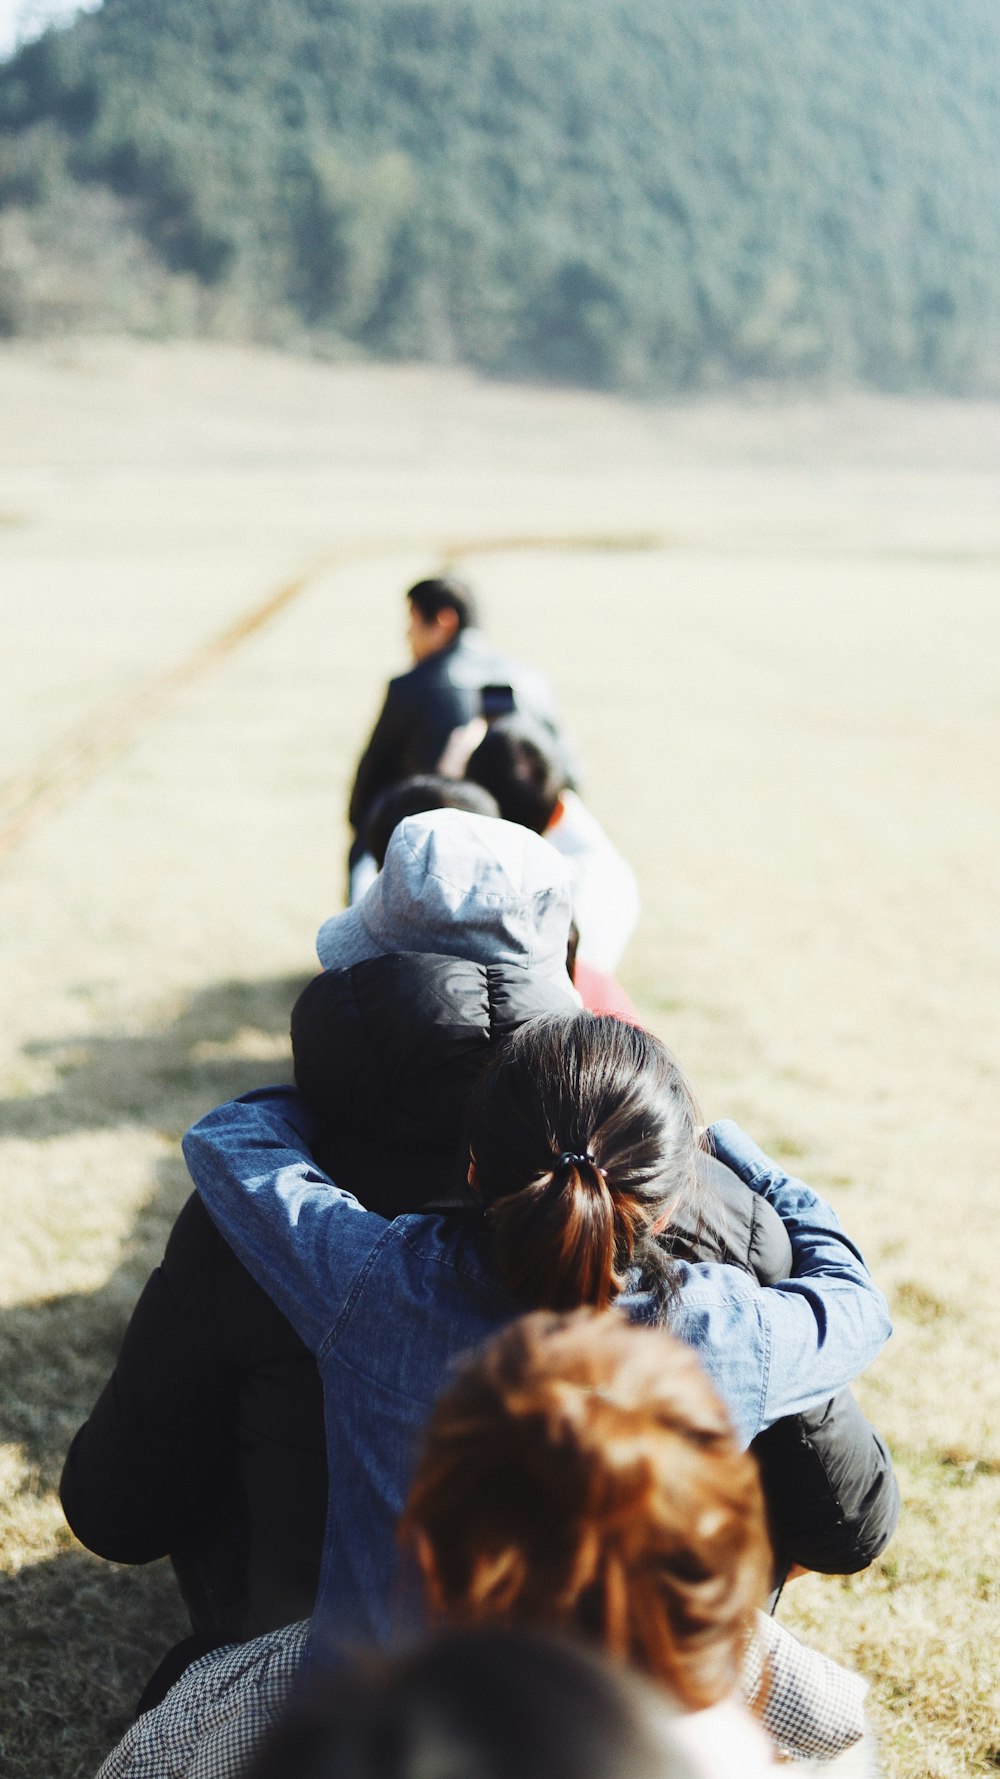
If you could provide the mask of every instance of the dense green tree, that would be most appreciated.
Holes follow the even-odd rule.
[[[4,211],[54,254],[69,251],[66,192],[104,189],[116,199],[107,225],[139,237],[130,263],[163,267],[163,323],[255,336],[349,342],[374,353],[462,359],[491,370],[636,389],[689,387],[748,378],[858,380],[889,389],[1000,390],[1000,13],[992,0],[631,0],[294,0],[107,0],[100,10],[26,48],[0,71],[0,327],[32,326],[31,290],[3,264]],[[119,252],[114,291],[99,279],[67,324],[129,314]],[[148,278],[136,312],[148,326]]]

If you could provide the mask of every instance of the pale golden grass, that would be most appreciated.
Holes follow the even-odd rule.
[[[5,1400],[0,1577],[7,1669],[0,1719],[0,1764],[18,1779],[75,1779],[94,1772],[159,1654],[184,1628],[168,1571],[120,1570],[82,1553],[62,1524],[55,1494],[64,1448],[107,1374],[121,1328],[186,1190],[177,1138],[208,1104],[287,1071],[287,1011],[313,965],[312,934],[340,897],[345,785],[386,676],[401,664],[399,590],[448,550],[489,540],[466,564],[484,589],[495,635],[550,667],[588,764],[588,798],[638,866],[645,911],[622,975],[645,1012],[689,1066],[710,1117],[729,1113],[832,1197],[891,1295],[897,1335],[858,1390],[895,1449],[906,1511],[890,1551],[864,1577],[796,1581],[781,1607],[786,1620],[869,1675],[887,1774],[899,1779],[985,1774],[1000,1766],[996,1652],[1000,1642],[1000,1331],[995,1224],[1000,1058],[1000,641],[997,411],[870,401],[640,410],[595,397],[481,385],[459,372],[338,370],[221,349],[68,346],[0,353],[0,583],[10,695],[0,701],[0,818],[20,797],[24,836],[0,867],[1,1361]],[[306,588],[272,625],[201,670],[204,645],[303,571]],[[155,688],[186,662],[192,675],[164,701]],[[96,730],[114,741],[87,758]]]

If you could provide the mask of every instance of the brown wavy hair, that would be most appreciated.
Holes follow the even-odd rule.
[[[471,1098],[467,1129],[474,1167],[471,1176],[494,1239],[501,1272],[512,1293],[530,1308],[605,1307],[622,1288],[628,1266],[637,1265],[646,1283],[670,1295],[672,1263],[656,1236],[669,1211],[694,1194],[698,1119],[693,1093],[676,1059],[657,1037],[614,1018],[583,1014],[549,1016],[529,1021],[507,1040],[485,1070]]]
[[[754,1458],[740,1448],[725,1410],[692,1351],[661,1329],[636,1327],[617,1315],[581,1311],[571,1315],[530,1314],[507,1328],[466,1365],[438,1401],[401,1525],[401,1537],[417,1548],[432,1606],[449,1621],[575,1632],[662,1682],[692,1710],[711,1705],[736,1690],[751,1619],[768,1591],[771,1561],[762,1494]]]

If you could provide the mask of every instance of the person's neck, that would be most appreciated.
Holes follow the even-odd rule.
[[[429,654],[423,657],[424,661],[433,661],[456,650],[464,637],[468,634],[468,630],[460,630]]]

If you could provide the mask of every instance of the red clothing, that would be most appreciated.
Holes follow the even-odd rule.
[[[613,976],[578,960],[575,966],[574,984],[587,1010],[594,1013],[611,1015],[626,1023],[639,1027],[641,1023],[637,1010],[625,991]]]

